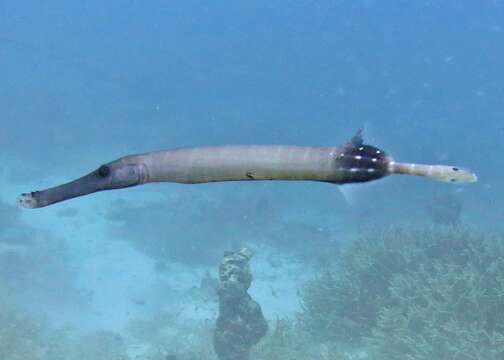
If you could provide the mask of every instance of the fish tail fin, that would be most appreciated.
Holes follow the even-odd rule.
[[[439,181],[457,183],[473,183],[477,181],[477,175],[466,169],[454,166],[442,165],[430,165],[410,163],[399,163],[391,160],[388,164],[388,174],[401,174],[427,177]]]

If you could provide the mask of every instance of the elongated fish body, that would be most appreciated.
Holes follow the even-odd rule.
[[[123,159],[124,162],[138,163],[139,159],[144,159],[147,182],[173,182],[190,184],[226,181],[269,180],[292,180],[321,181],[342,184],[349,182],[369,181],[384,176],[386,171],[386,165],[382,160],[375,162],[368,161],[364,151],[359,162],[352,157],[350,147],[311,147],[260,145],[248,146],[225,146],[190,148],[150,153]]]
[[[336,147],[309,147],[274,145],[238,145],[174,149],[127,156],[103,165],[91,173],[71,182],[45,190],[22,194],[19,198],[19,203],[26,208],[37,208],[99,191],[123,188],[154,182],[171,182],[189,184],[229,181],[284,180],[299,181],[315,181],[342,184],[372,181],[393,174],[403,174],[429,177],[437,180],[453,182],[476,182],[476,175],[460,168],[441,165],[425,165],[402,163],[397,163],[382,150],[370,145],[364,145],[360,130],[347,144]]]

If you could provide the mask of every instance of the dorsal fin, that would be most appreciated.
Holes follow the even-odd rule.
[[[356,133],[350,140],[348,144],[354,147],[358,147],[363,145],[363,129],[359,129]]]

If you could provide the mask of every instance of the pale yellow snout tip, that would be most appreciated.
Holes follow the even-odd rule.
[[[477,182],[478,178],[476,174],[466,169],[458,167],[452,166],[437,165],[433,167],[430,176],[435,179],[441,181],[455,183],[473,183]]]

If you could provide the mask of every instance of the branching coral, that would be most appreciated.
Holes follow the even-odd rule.
[[[388,283],[392,276],[401,271],[414,268],[421,257],[426,256],[420,251],[418,243],[422,241],[422,237],[418,237],[404,229],[396,228],[378,231],[355,242],[343,252],[335,269],[328,271],[309,283],[301,294],[303,310],[300,318],[311,334],[321,341],[334,341],[357,342],[370,333],[370,329],[376,324],[377,314],[380,309],[390,304],[390,296],[388,288]]]
[[[345,352],[341,350],[339,345],[334,343],[320,343],[314,342],[302,327],[300,327],[298,322],[288,319],[277,319],[275,325],[272,330],[253,352],[252,359],[257,360],[303,360],[307,359],[328,360],[353,360],[362,359],[361,354]]]
[[[493,264],[489,264],[487,271],[480,271],[470,263],[464,266],[452,263],[444,263],[437,261],[423,265],[415,273],[398,275],[391,281],[390,290],[394,306],[382,309],[379,315],[377,326],[369,340],[372,350],[380,358],[393,360],[412,359],[418,360],[439,359],[467,360],[474,359],[496,360],[504,358],[504,314],[501,310],[504,306],[504,260],[498,258]]]
[[[302,293],[303,312],[300,318],[306,329],[319,340],[369,343],[378,359],[492,359],[502,358],[502,340],[504,336],[504,314],[498,310],[504,308],[504,242],[502,238],[487,235],[461,227],[442,227],[426,228],[402,227],[375,232],[353,243],[343,254],[337,267],[311,282]]]

